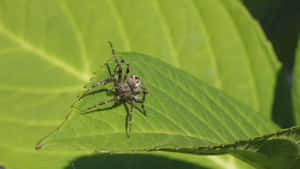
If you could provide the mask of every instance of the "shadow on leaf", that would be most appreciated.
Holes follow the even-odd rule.
[[[105,169],[151,169],[155,168],[174,169],[211,169],[213,168],[208,168],[183,161],[172,159],[165,157],[156,155],[136,154],[119,154],[115,155],[103,154],[97,154],[99,155],[86,156],[80,157],[71,162],[71,163],[63,169],[100,169],[98,168]]]
[[[292,97],[291,88],[290,88],[288,83],[287,76],[288,73],[283,67],[278,74],[277,76],[277,80],[276,84],[274,102],[273,100],[272,120],[282,128],[287,128],[291,127],[295,125],[295,122],[293,114]]]

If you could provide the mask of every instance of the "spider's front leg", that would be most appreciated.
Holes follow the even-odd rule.
[[[126,72],[123,79],[124,81],[127,80],[128,75],[130,72],[130,64],[123,59],[122,58],[121,63],[125,63],[127,66]]]
[[[114,57],[117,64],[119,68],[118,73],[118,82],[121,82],[122,80],[122,74],[123,72],[122,65],[118,58],[117,58],[115,50],[111,42],[109,40],[109,44],[111,48],[113,56]]]
[[[87,89],[87,91],[82,94],[79,98],[79,100],[85,96],[85,95],[89,93],[90,89],[91,91],[92,89],[98,87],[96,86],[104,85],[112,81],[115,81],[116,80],[114,76],[112,76],[110,77],[105,79],[94,84],[90,87]]]

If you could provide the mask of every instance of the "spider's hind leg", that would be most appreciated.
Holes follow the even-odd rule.
[[[91,107],[87,108],[87,110],[89,110],[97,107],[98,106],[104,105],[112,102],[117,102],[121,99],[118,97],[114,97],[113,99],[107,100],[99,103]]]

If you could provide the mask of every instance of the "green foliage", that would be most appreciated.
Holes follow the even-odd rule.
[[[293,99],[294,113],[296,121],[296,124],[300,125],[300,37],[298,41],[298,46],[296,50],[296,54],[295,65],[293,79]]]
[[[155,0],[146,0],[142,1],[134,0],[103,0],[99,1],[55,0],[51,1],[29,0],[1,0],[0,5],[0,104],[1,108],[0,112],[0,163],[9,169],[28,168],[32,169],[49,168],[70,168],[73,160],[77,169],[103,166],[105,168],[145,168],[158,165],[164,168],[207,168],[212,169],[253,168],[230,155],[207,156],[197,155],[181,154],[170,152],[152,152],[111,156],[96,154],[89,149],[76,149],[56,148],[52,145],[47,149],[39,151],[34,150],[35,144],[41,137],[54,130],[64,119],[76,97],[83,91],[82,87],[92,75],[92,71],[98,70],[111,55],[107,44],[108,40],[112,41],[118,50],[126,52],[133,51],[144,53],[172,65],[169,69],[177,68],[187,72],[187,76],[197,82],[201,79],[211,87],[203,87],[209,91],[227,98],[231,96],[246,105],[249,116],[252,121],[249,125],[256,126],[253,118],[264,119],[265,124],[271,124],[271,117],[275,88],[279,66],[272,48],[258,25],[240,3],[235,0],[190,0],[186,1],[174,0],[159,1]],[[214,134],[225,135],[224,139],[208,137],[212,144],[228,144],[236,140],[266,134],[277,129],[273,127],[262,129],[256,133],[251,130],[243,132],[238,128],[231,129],[238,123],[228,123],[231,117],[226,119],[219,124],[227,124],[230,130],[224,129],[218,126],[217,130],[210,133],[202,133],[201,130],[189,129],[189,132],[195,131],[198,142],[200,137]],[[135,123],[141,118],[148,122],[152,122],[155,107],[148,104],[155,99],[150,94],[146,105],[150,107],[149,116],[145,117],[136,110],[134,114]],[[125,109],[121,106],[106,112],[113,111],[119,118],[118,128],[124,130],[125,124]],[[235,152],[233,156],[260,164],[257,159],[257,153],[246,155]],[[192,105],[193,110],[187,112],[195,112],[198,106],[208,105],[209,98],[202,99],[198,98]],[[223,104],[228,104],[228,111],[234,114],[242,114],[229,106],[241,104],[224,101],[218,109],[224,113]],[[149,75],[143,81],[155,80],[155,76]],[[172,102],[178,102],[186,108],[185,100],[178,100]],[[226,96],[216,91],[213,87],[223,90]],[[185,84],[177,84],[180,80],[173,84],[183,87],[190,87]],[[134,123],[133,132],[141,129]],[[190,124],[178,123],[184,127],[188,128]],[[291,138],[285,131],[282,137]],[[217,117],[217,109],[213,109],[213,115]],[[193,122],[200,120],[201,112]],[[195,91],[208,92],[194,87]],[[98,112],[84,117],[97,116]],[[162,95],[166,97],[161,90],[156,93]],[[184,94],[195,95],[191,91]],[[220,105],[211,100],[212,105]],[[103,73],[107,70],[101,70],[99,76]],[[167,128],[172,132],[176,128]],[[150,87],[152,95],[155,90]],[[163,105],[169,108],[174,105]],[[246,145],[253,145],[246,141]],[[208,124],[214,124],[211,120]],[[243,137],[243,133],[249,134]],[[209,130],[206,126],[204,131]]]

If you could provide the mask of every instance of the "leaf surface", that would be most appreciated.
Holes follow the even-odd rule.
[[[45,146],[53,144],[57,146],[61,145],[72,145],[73,142],[87,148],[96,150],[106,148],[104,151],[120,151],[124,152],[136,149],[147,149],[161,145],[179,146],[183,147],[198,146],[204,147],[232,142],[257,136],[273,132],[278,128],[270,122],[265,119],[256,117],[254,113],[242,107],[229,97],[211,88],[192,76],[169,65],[145,55],[130,53],[125,55],[124,58],[130,65],[132,72],[142,78],[144,85],[150,92],[145,104],[147,108],[146,117],[141,111],[138,104],[135,105],[136,109],[134,113],[135,120],[131,138],[127,140],[126,131],[126,126],[127,116],[123,106],[130,107],[128,104],[120,104],[116,106],[112,104],[97,107],[91,110],[89,108],[101,102],[112,98],[111,94],[105,91],[113,87],[111,82],[108,86],[101,86],[93,90],[87,95],[73,105],[74,109],[67,117],[64,123],[53,136],[49,136],[40,146]],[[87,88],[100,81],[108,77],[111,70],[115,70],[116,65],[112,60],[108,63],[108,71],[104,65],[95,73],[99,74],[87,84]],[[256,122],[256,127],[251,126]],[[134,143],[139,143],[136,148]]]
[[[59,128],[40,142],[37,146],[38,149],[43,148],[52,149],[50,148],[72,149],[81,148],[98,152],[120,153],[154,151],[171,151],[198,154],[215,154],[232,153],[253,163],[258,166],[268,168],[281,168],[285,166],[290,169],[297,159],[299,146],[300,128],[293,128],[277,132],[278,127],[263,117],[258,117],[253,112],[222,92],[208,86],[189,74],[148,56],[135,53],[129,53],[122,56],[130,65],[132,73],[141,77],[144,85],[151,92],[147,96],[145,104],[147,111],[147,117],[142,113],[137,103],[134,113],[133,127],[130,138],[127,137],[126,132],[129,107],[131,107],[126,103],[116,105],[112,103],[89,110],[88,108],[113,97],[110,93],[104,91],[112,88],[112,84],[95,88],[73,105],[74,109]],[[108,72],[104,66],[96,72],[96,76],[87,84],[87,88],[109,76]],[[108,70],[114,70],[116,64],[112,61],[107,63]],[[281,152],[282,148],[287,151]],[[260,160],[264,158],[269,160]]]

